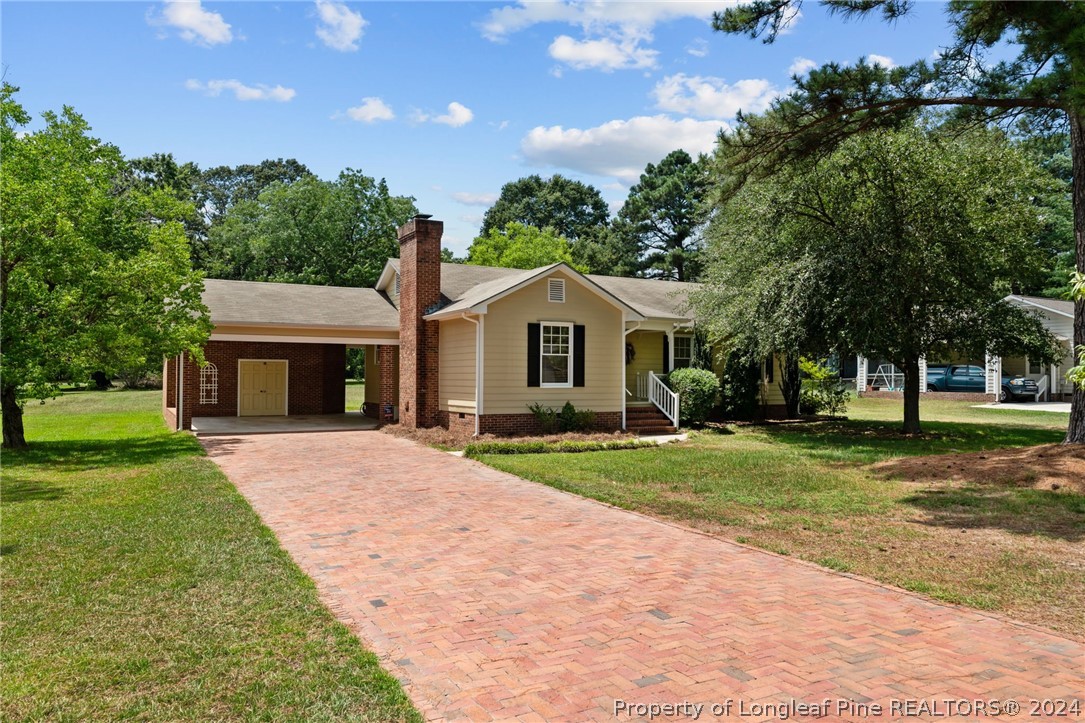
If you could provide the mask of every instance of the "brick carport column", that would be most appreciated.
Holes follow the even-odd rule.
[[[385,411],[393,408],[399,381],[395,372],[396,368],[396,358],[398,354],[398,347],[391,345],[377,345],[376,350],[379,375],[378,419],[382,421],[392,421],[393,414]]]

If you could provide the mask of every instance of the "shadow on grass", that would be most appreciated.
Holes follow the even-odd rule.
[[[32,442],[30,450],[4,455],[4,466],[13,470],[30,466],[41,466],[52,472],[73,472],[110,467],[125,468],[152,464],[197,453],[199,448],[194,439],[184,435],[162,435],[151,437],[132,437],[97,440],[77,440]]]
[[[34,501],[46,501],[57,500],[64,497],[69,493],[64,488],[30,480],[6,481],[0,491],[0,500],[4,503],[16,503]]]
[[[760,430],[775,441],[804,450],[816,458],[839,461],[872,462],[895,457],[972,451],[997,448],[1030,446],[1058,442],[1065,435],[1061,430],[968,423],[927,422],[923,424],[923,434],[912,436],[901,434],[899,422],[885,422],[841,420],[802,424],[766,425]]]
[[[1035,535],[1074,542],[1085,540],[1085,495],[1030,489],[1008,489],[991,486],[970,485],[965,487],[923,490],[900,500],[928,513],[929,517],[914,521],[923,525],[960,529],[999,529],[1016,534]]]

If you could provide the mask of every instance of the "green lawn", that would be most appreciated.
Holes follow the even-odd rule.
[[[346,412],[356,412],[360,410],[362,405],[365,400],[365,385],[364,380],[358,380],[348,379],[346,382]]]
[[[1085,557],[1085,495],[1010,484],[981,484],[941,481],[917,483],[886,474],[873,464],[903,457],[1043,444],[1061,441],[1068,415],[976,409],[962,402],[924,401],[925,435],[916,439],[899,435],[900,401],[866,399],[851,404],[848,421],[737,427],[732,434],[701,432],[687,442],[654,449],[576,454],[492,455],[482,458],[489,465],[571,492],[684,523],[742,542],[809,560],[833,569],[855,572],[947,601],[993,610],[1078,635],[1085,635],[1085,580],[1080,563]]]
[[[25,454],[4,454],[1,495],[3,506],[3,675],[0,681],[0,718],[78,720],[112,719],[227,720],[421,720],[396,681],[320,603],[313,583],[297,568],[248,505],[190,436],[167,433],[159,414],[160,392],[75,392],[43,405],[27,405],[26,427],[33,449]]]

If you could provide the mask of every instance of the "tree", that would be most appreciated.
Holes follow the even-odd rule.
[[[705,219],[703,202],[709,185],[706,163],[703,159],[694,160],[682,149],[669,153],[658,165],[649,163],[637,184],[633,186],[613,225],[613,233],[619,238],[628,239],[640,258],[640,266],[647,276],[680,281],[696,280],[699,274],[701,240],[699,231]]]
[[[540,175],[532,175],[505,184],[496,202],[485,213],[479,237],[488,236],[493,229],[503,230],[509,222],[514,222],[540,229],[550,227],[559,235],[575,243],[595,229],[605,227],[609,214],[606,204],[598,190],[589,185],[557,175],[545,180]]]
[[[732,191],[749,178],[770,175],[790,158],[820,156],[851,135],[885,127],[898,127],[922,108],[947,105],[961,118],[980,124],[1020,122],[1033,131],[1068,129],[1071,147],[1076,271],[1085,273],[1085,45],[1080,37],[1085,23],[1085,3],[955,0],[948,5],[948,16],[956,39],[933,63],[922,61],[891,69],[861,61],[852,66],[830,63],[810,72],[805,79],[795,78],[797,90],[774,102],[769,115],[740,117],[737,131],[721,140],[736,152],[736,166],[741,169],[731,180]],[[772,42],[796,15],[803,0],[755,0],[714,15],[713,27],[722,32],[743,34]],[[831,11],[850,16],[878,12],[890,23],[905,15],[913,4],[907,0],[822,0]],[[1085,388],[1075,390],[1066,443],[1085,443]],[[1073,344],[1085,345],[1085,300],[1076,300]],[[1019,52],[1014,59],[988,62],[989,51],[1002,52],[1007,43]]]
[[[920,359],[958,353],[970,355],[1024,353],[1047,362],[1056,358],[1057,343],[1037,318],[1002,301],[1009,288],[1038,259],[1031,241],[1043,221],[1032,199],[1051,183],[1044,173],[994,131],[952,135],[913,128],[897,131],[879,130],[844,140],[829,157],[789,168],[773,177],[747,184],[721,208],[710,232],[712,258],[706,287],[692,298],[718,336],[738,341],[758,352],[781,351],[820,355],[834,349],[855,349],[893,361],[904,373],[904,433],[919,433]]]
[[[212,244],[223,251],[209,269],[210,275],[223,278],[341,286],[369,286],[375,282],[387,259],[398,255],[397,228],[418,213],[412,197],[391,196],[385,180],[378,181],[356,170],[347,169],[332,183],[309,175],[290,183],[275,182],[263,190],[255,200],[246,199],[234,203],[222,221],[211,229]]]
[[[209,218],[198,210],[204,199],[201,191],[204,187],[203,174],[194,162],[178,163],[171,154],[156,153],[150,156],[131,160],[128,164],[130,186],[143,192],[162,191],[168,193],[187,206],[187,212],[183,220],[185,231],[190,243],[193,266],[204,269],[209,260],[208,234],[210,223]]]
[[[570,242],[551,228],[540,229],[511,221],[502,229],[492,229],[488,235],[476,238],[468,250],[466,264],[522,269],[531,269],[561,262],[577,267],[573,260]]]
[[[92,370],[143,363],[187,350],[197,358],[211,328],[201,302],[202,278],[192,270],[182,220],[191,209],[163,190],[142,191],[122,187],[129,170],[118,149],[89,135],[89,125],[71,108],[43,114],[44,128],[33,132],[21,131],[31,119],[14,98],[18,88],[5,84],[0,94],[4,159],[2,182],[4,211],[0,233],[0,398],[3,416],[3,447],[11,449],[26,449],[21,406],[29,397],[43,400],[56,394],[56,380],[86,378]]]

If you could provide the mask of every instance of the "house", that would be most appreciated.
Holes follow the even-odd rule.
[[[185,355],[165,360],[162,411],[172,429],[191,429],[193,417],[342,414],[345,406],[345,351],[349,346],[366,348],[365,414],[386,421],[397,419],[407,427],[441,427],[497,434],[532,432],[538,428],[528,405],[561,406],[566,402],[595,412],[597,425],[606,429],[655,429],[677,427],[677,399],[655,375],[691,363],[693,319],[687,310],[687,296],[694,284],[582,274],[562,263],[529,270],[507,269],[441,263],[442,223],[419,215],[399,229],[400,258],[388,260],[374,289],[348,288],[206,279],[204,297],[213,325],[202,368]],[[763,381],[768,415],[782,411],[782,399],[770,366]]]
[[[1063,350],[1060,360],[1053,364],[1045,365],[1039,361],[1022,357],[1002,358],[993,354],[977,361],[960,358],[943,360],[952,363],[974,363],[978,368],[976,374],[984,373],[984,397],[993,401],[999,401],[1003,378],[1020,376],[1036,381],[1039,391],[1036,401],[1068,401],[1073,393],[1073,386],[1065,377],[1067,371],[1076,364],[1073,348],[1074,301],[1019,295],[1009,295],[1004,302],[1038,315],[1044,327],[1054,335]],[[903,383],[903,375],[889,362],[873,362],[860,354],[856,363],[856,386],[860,393],[869,393],[871,389],[898,389]],[[921,360],[921,378],[925,378],[925,360]],[[925,384],[920,391],[927,392]]]

